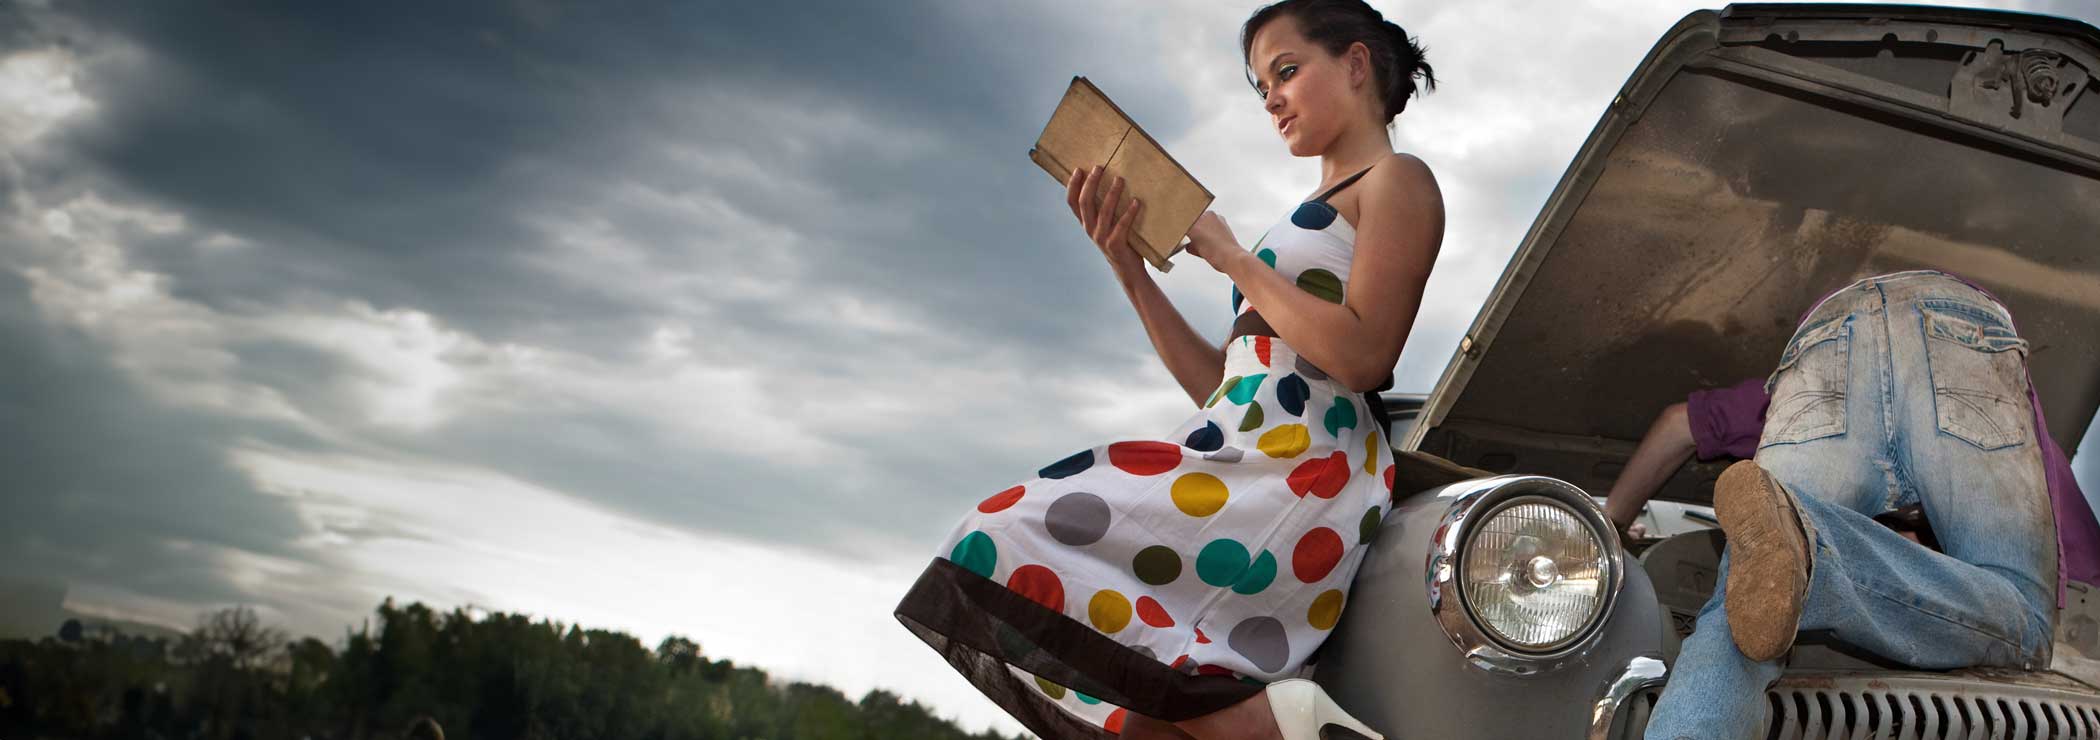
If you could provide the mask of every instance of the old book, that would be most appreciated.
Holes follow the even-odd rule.
[[[1131,245],[1161,273],[1171,269],[1170,257],[1179,252],[1189,230],[1215,197],[1103,93],[1084,77],[1076,75],[1028,156],[1063,186],[1075,170],[1106,164],[1105,174],[1125,178],[1124,195],[1139,199],[1144,205],[1130,234]]]

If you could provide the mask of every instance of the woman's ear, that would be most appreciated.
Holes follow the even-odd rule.
[[[1352,89],[1369,81],[1370,75],[1369,71],[1370,55],[1367,46],[1359,41],[1353,43],[1345,53],[1350,82]]]

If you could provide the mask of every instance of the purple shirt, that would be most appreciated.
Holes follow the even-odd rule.
[[[2066,579],[2089,584],[2100,583],[2100,524],[2074,479],[2066,454],[2051,436],[2030,376],[2028,398],[2034,413],[2034,428],[2040,445],[2047,486],[2055,516],[2059,562],[2058,608],[2067,602]],[[1750,378],[1730,387],[1695,391],[1686,400],[1688,421],[1699,460],[1710,460],[1722,456],[1744,459],[1753,458],[1761,432],[1769,397],[1764,390],[1765,378]],[[1989,291],[1962,278],[1949,275],[1988,295]]]

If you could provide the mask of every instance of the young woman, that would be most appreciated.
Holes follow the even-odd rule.
[[[1068,185],[1067,202],[1125,289],[1162,360],[1200,410],[1164,438],[1108,442],[1073,454],[976,505],[898,607],[896,616],[996,702],[1042,737],[1311,738],[1330,722],[1374,735],[1336,708],[1313,683],[1293,678],[1339,619],[1355,570],[1390,501],[1392,456],[1370,393],[1388,386],[1441,242],[1444,210],[1434,178],[1420,159],[1393,152],[1386,125],[1401,113],[1419,81],[1435,85],[1419,45],[1361,0],[1287,0],[1259,9],[1242,28],[1243,59],[1269,118],[1293,156],[1320,158],[1323,185],[1249,247],[1241,245],[1216,213],[1204,213],[1189,233],[1187,249],[1233,280],[1234,330],[1222,347],[1198,335],[1169,302],[1125,237],[1141,205],[1095,171],[1076,172]]]

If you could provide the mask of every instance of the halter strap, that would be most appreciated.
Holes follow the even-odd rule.
[[[1375,164],[1358,172],[1343,180],[1315,198],[1307,202],[1324,202],[1335,193],[1347,186],[1354,183],[1373,168],[1377,165]]]

